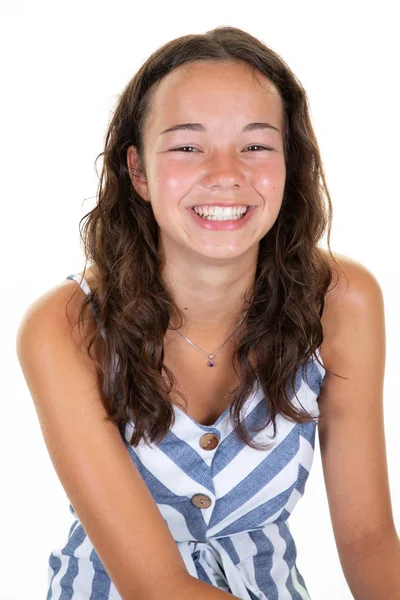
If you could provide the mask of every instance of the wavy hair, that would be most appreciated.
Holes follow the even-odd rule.
[[[127,163],[127,148],[133,144],[143,165],[143,133],[156,83],[178,66],[191,61],[244,61],[267,77],[278,88],[284,109],[284,151],[286,166],[285,188],[280,212],[273,226],[260,241],[253,289],[249,298],[247,317],[232,358],[232,363],[240,381],[230,405],[230,414],[236,434],[247,445],[260,450],[265,446],[256,443],[241,422],[241,410],[258,376],[267,404],[266,421],[255,431],[259,432],[272,422],[275,437],[277,413],[300,424],[315,419],[305,410],[298,410],[292,403],[297,373],[309,360],[323,341],[321,318],[324,307],[324,296],[332,280],[331,266],[317,244],[328,227],[328,247],[333,260],[337,264],[329,246],[332,215],[332,207],[317,141],[311,123],[306,92],[299,81],[281,57],[249,33],[234,27],[218,27],[203,34],[184,35],[167,43],[151,54],[120,94],[107,129],[104,151],[95,158],[103,157],[95,207],[80,220],[79,225],[85,220],[81,233],[86,260],[83,275],[88,261],[94,265],[96,280],[80,308],[78,325],[83,324],[85,307],[90,304],[96,316],[96,323],[86,343],[87,353],[96,366],[108,419],[122,426],[132,420],[135,425],[129,444],[137,446],[141,440],[159,443],[168,432],[174,418],[170,396],[173,391],[187,402],[172,371],[164,363],[163,341],[172,314],[182,315],[162,280],[158,248],[158,228],[150,203],[141,198],[132,185]],[[95,340],[101,343],[101,352],[98,358],[90,351]]]

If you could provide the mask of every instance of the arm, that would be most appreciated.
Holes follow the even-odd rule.
[[[76,287],[74,282],[66,281],[35,301],[25,313],[18,330],[16,349],[19,361],[33,400],[48,451],[57,474],[84,528],[121,597],[125,600],[203,599],[210,598],[221,599],[232,596],[190,576],[173,538],[154,500],[126,450],[118,429],[114,423],[104,420],[106,414],[93,364],[87,357],[76,327],[71,328],[66,315],[66,304]],[[77,324],[78,311],[85,293],[80,289],[70,302],[68,310],[72,326]],[[93,314],[88,310],[85,328],[93,326]]]
[[[318,427],[322,464],[334,534],[344,575],[356,600],[400,600],[400,544],[394,525],[390,496],[386,458],[383,415],[383,390],[385,363],[385,332],[383,296],[379,284],[370,272],[361,265],[344,257],[339,261],[348,278],[349,286],[343,281],[327,295],[323,358],[325,366],[348,379],[340,379],[327,373],[322,386],[319,402],[321,413]]]

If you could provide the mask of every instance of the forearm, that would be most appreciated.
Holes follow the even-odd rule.
[[[383,598],[393,600],[400,600],[400,540],[396,539],[389,545],[382,546],[377,545],[361,556],[352,556],[350,552],[345,557],[341,557],[342,568],[347,582],[355,600],[382,600]]]

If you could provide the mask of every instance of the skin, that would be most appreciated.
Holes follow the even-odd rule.
[[[160,229],[160,247],[167,261],[163,277],[172,290],[177,303],[187,317],[180,331],[203,347],[217,348],[237,322],[243,294],[253,283],[259,242],[274,224],[281,208],[286,173],[283,149],[283,113],[279,94],[261,74],[255,81],[250,68],[240,63],[207,63],[181,66],[164,78],[156,90],[150,118],[146,126],[144,166],[140,164],[135,147],[129,147],[127,159],[134,187],[143,198],[151,203]],[[390,497],[383,422],[383,386],[385,366],[385,324],[383,295],[378,281],[366,267],[347,257],[334,253],[340,269],[324,250],[334,272],[333,284],[326,295],[322,322],[324,337],[320,350],[326,368],[346,378],[341,380],[327,371],[318,400],[320,415],[318,430],[322,463],[334,534],[344,574],[355,599],[376,600],[386,597],[400,598],[400,546],[394,524]],[[206,231],[198,227],[187,213],[187,206],[210,202],[211,198],[256,205],[255,213],[243,229],[231,232]],[[203,122],[207,132],[181,131],[160,135],[163,130],[176,123]],[[243,134],[241,130],[247,123],[265,121],[277,127],[279,131],[266,130]],[[252,143],[274,148],[270,151],[243,152]],[[199,152],[189,154],[171,149],[193,145]]]
[[[186,335],[207,334],[210,347],[223,341],[240,319],[243,294],[253,286],[259,243],[276,221],[282,204],[286,173],[283,145],[283,114],[281,98],[275,87],[260,73],[255,77],[246,62],[203,62],[181,65],[162,79],[154,94],[150,117],[145,125],[144,146],[144,165],[140,164],[135,146],[128,148],[127,159],[133,185],[141,197],[151,203],[160,234],[160,251],[166,259],[162,278],[172,290],[177,305],[185,315],[186,321],[180,330]],[[198,226],[188,211],[189,206],[230,201],[234,204],[254,205],[255,209],[245,227],[236,231],[208,231]],[[188,122],[201,123],[207,128],[205,132],[179,130],[162,135],[162,131],[176,124]],[[242,133],[243,126],[254,122],[268,122],[280,130],[267,129]],[[195,149],[174,150],[188,145]],[[260,149],[257,145],[272,149]]]
[[[128,163],[136,190],[152,204],[161,234],[161,248],[167,261],[164,275],[180,308],[188,309],[183,331],[188,334],[188,326],[221,344],[238,309],[244,292],[252,283],[259,241],[275,222],[281,205],[285,175],[282,145],[282,117],[280,99],[262,78],[256,83],[245,65],[209,63],[176,69],[158,85],[145,137],[145,164],[141,173],[134,147],[128,150]],[[107,422],[97,376],[75,329],[84,291],[75,296],[77,282],[66,280],[30,305],[18,329],[17,346],[18,357],[33,398],[47,446],[59,477],[101,559],[123,598],[165,599],[227,597],[225,593],[189,576],[167,526],[127,453],[116,425]],[[360,262],[335,254],[342,271],[333,262],[334,281],[326,296],[322,322],[324,339],[320,349],[324,366],[345,379],[326,373],[318,400],[320,411],[318,430],[323,469],[333,529],[344,574],[355,600],[400,600],[400,546],[392,516],[385,448],[383,416],[383,385],[385,365],[385,327],[383,293],[376,278]],[[255,217],[239,232],[207,232],[195,226],[186,211],[188,205],[214,198],[239,197],[256,206]],[[204,123],[208,132],[181,132],[163,137],[159,132],[175,123],[188,121]],[[242,126],[255,121],[268,121],[280,128],[280,134],[265,130],[241,135]],[[200,150],[198,154],[171,153],[171,148],[191,144]],[[264,144],[275,148],[270,152],[241,152],[251,144]],[[93,317],[89,309],[83,325],[89,326]],[[65,309],[70,299],[70,319],[66,319]],[[91,269],[84,275],[91,287]],[[326,564],[326,575],[331,577],[331,567]]]

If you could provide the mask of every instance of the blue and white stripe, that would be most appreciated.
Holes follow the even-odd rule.
[[[212,426],[205,426],[195,421],[174,404],[175,421],[161,443],[148,445],[142,441],[135,449],[128,443],[135,425],[131,422],[120,429],[125,446],[152,495],[175,541],[190,574],[244,600],[310,600],[305,583],[296,565],[296,548],[287,520],[303,493],[313,460],[316,429],[316,420],[309,423],[293,423],[281,415],[276,418],[277,433],[274,439],[272,424],[252,437],[258,442],[272,444],[268,450],[257,451],[242,443],[235,434],[227,409]],[[70,510],[75,519],[63,548],[53,550],[49,559],[47,600],[121,600],[70,503]],[[297,374],[292,404],[311,413],[315,418],[319,416],[318,397],[326,371],[314,358]],[[244,423],[249,432],[266,418],[267,404],[258,380],[244,407]],[[220,441],[214,450],[204,450],[198,441],[206,433],[214,433]],[[207,495],[212,502],[209,508],[199,508],[190,501],[198,493]],[[86,293],[90,292],[87,282],[78,275],[70,275]],[[318,349],[316,355],[323,363]]]

